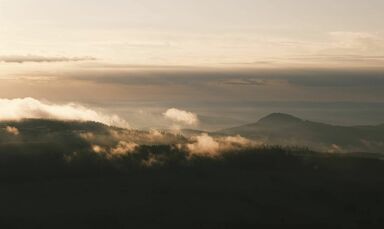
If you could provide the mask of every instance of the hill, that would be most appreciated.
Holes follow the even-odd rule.
[[[145,131],[119,128],[110,126],[95,122],[69,121],[34,119],[28,119],[17,121],[4,121],[0,122],[0,152],[35,152],[39,153],[43,151],[65,152],[67,153],[87,151],[94,147],[102,149],[110,149],[121,144],[130,144],[161,145],[167,145],[186,142],[186,139],[182,136],[164,132],[154,131]]]
[[[234,135],[238,134],[244,137],[264,142],[266,144],[273,145],[294,146],[309,147],[315,150],[333,152],[346,152],[350,151],[359,152],[367,152],[384,153],[384,125],[372,126],[339,126],[304,120],[287,114],[275,113],[267,116],[252,124],[236,127],[215,132],[215,134],[230,135]]]

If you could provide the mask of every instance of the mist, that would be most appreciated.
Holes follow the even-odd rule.
[[[108,125],[117,126],[128,128],[129,126],[128,122],[122,119],[116,115],[108,115],[83,106],[75,103],[61,104],[55,104],[47,102],[43,102],[36,99],[30,98],[20,98],[16,99],[0,99],[0,120],[11,120],[34,119],[46,119],[69,120],[89,121],[93,121],[103,123]]]

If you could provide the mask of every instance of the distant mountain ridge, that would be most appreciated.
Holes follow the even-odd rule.
[[[260,119],[258,122],[258,123],[262,123],[267,124],[274,122],[274,123],[278,122],[279,123],[291,123],[302,122],[303,120],[299,118],[289,114],[281,113],[273,113],[269,115]]]
[[[179,143],[185,141],[184,136],[158,131],[146,131],[113,127],[101,123],[90,121],[69,121],[57,120],[35,119],[26,119],[18,121],[0,121],[0,152],[3,150],[10,150],[3,147],[13,146],[12,150],[16,151],[15,147],[20,150],[26,152],[31,151],[31,145],[35,146],[35,151],[39,151],[48,147],[51,151],[73,151],[87,149],[94,144],[105,148],[112,147],[120,142],[150,145],[169,145]]]
[[[362,151],[380,153],[384,153],[384,124],[373,126],[339,126],[304,120],[288,114],[280,113],[273,113],[259,120],[258,122],[231,128],[215,132],[214,134],[229,135],[240,135],[254,140],[261,141],[267,144],[289,146],[304,146],[317,150],[333,152],[352,151]]]
[[[339,126],[304,120],[288,114],[280,113],[273,113],[253,123],[213,132],[189,129],[181,130],[180,134],[169,133],[166,131],[148,131],[125,129],[112,127],[96,122],[63,121],[55,120],[42,120],[36,119],[16,121],[0,121],[0,145],[19,144],[34,144],[38,143],[54,146],[60,146],[80,145],[88,148],[88,138],[92,138],[97,144],[109,146],[117,144],[119,141],[132,142],[139,144],[177,144],[185,141],[190,137],[207,133],[213,136],[233,136],[238,135],[268,145],[273,145],[303,147],[307,147],[316,151],[331,152],[361,152],[384,153],[384,124],[373,126]]]

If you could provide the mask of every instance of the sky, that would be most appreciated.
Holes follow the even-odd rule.
[[[319,1],[297,0],[203,0],[186,1],[174,0],[111,0],[107,1],[71,0],[0,0],[0,98],[7,99],[31,97],[38,100],[58,104],[77,103],[117,114],[127,120],[133,127],[142,128],[165,122],[162,115],[166,110],[174,107],[197,114],[203,120],[198,128],[214,129],[254,121],[271,112],[288,112],[305,118],[339,124],[361,124],[384,123],[384,64],[384,0],[325,0]]]

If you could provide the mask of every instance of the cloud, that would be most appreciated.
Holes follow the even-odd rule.
[[[172,108],[170,109],[169,109],[164,113],[163,114],[166,118],[175,122],[184,124],[189,125],[196,125],[199,121],[197,115],[194,113],[182,110],[176,109],[177,108]]]
[[[259,142],[252,141],[239,135],[234,136],[218,137],[212,137],[207,134],[208,133],[204,133],[198,136],[195,136],[190,139],[191,143],[186,144],[186,148],[188,152],[192,155],[214,156],[218,156],[222,153],[230,151],[233,151],[260,146],[263,144]]]
[[[149,154],[147,158],[143,160],[142,161],[142,165],[146,167],[152,167],[158,165],[162,165],[163,163],[161,159],[161,158],[156,155],[151,153],[152,154]]]
[[[107,151],[104,147],[97,145],[92,145],[91,147],[93,152],[99,154],[108,152]]]
[[[139,145],[135,143],[130,142],[120,141],[115,148],[114,148],[110,151],[110,155],[113,156],[120,156],[125,155],[129,153],[134,152],[135,150]]]
[[[351,32],[339,31],[337,32],[331,32],[330,35],[332,39],[331,47],[326,51],[329,53],[358,54],[379,55],[384,55],[384,39],[377,34],[368,33],[360,32]]]
[[[20,134],[19,130],[15,127],[9,126],[8,125],[5,129],[6,132],[8,133],[16,136]]]
[[[0,56],[0,62],[11,63],[24,63],[28,62],[37,63],[42,63],[47,62],[45,63],[62,62],[70,62],[89,61],[96,60],[96,58],[90,57],[61,57],[63,56],[55,57],[51,57],[32,55],[9,55],[7,56]]]
[[[204,154],[209,155],[217,155],[219,151],[219,143],[216,141],[210,136],[205,133],[201,135],[194,137],[195,142],[190,144],[187,144],[186,146],[188,150],[191,154],[204,155]]]
[[[134,152],[139,146],[138,144],[130,142],[120,141],[119,141],[117,145],[115,147],[111,148],[95,144],[91,145],[91,149],[94,153],[98,154],[103,155],[108,159],[112,159],[127,155]]]
[[[268,84],[268,82],[267,80],[255,79],[247,79],[239,78],[237,79],[231,79],[224,81],[223,80],[223,84],[233,85],[248,86],[264,86]]]
[[[260,143],[257,143],[250,140],[239,135],[235,135],[237,136],[231,136],[223,137],[219,138],[219,142],[221,142],[221,148],[225,150],[232,150],[236,148],[249,147],[256,145],[260,145]]]
[[[301,56],[291,57],[292,61],[296,61],[321,62],[326,61],[334,63],[349,63],[353,64],[354,68],[337,67],[329,67],[331,64],[320,67],[300,66],[296,68],[273,68],[269,69],[245,68],[244,67],[231,69],[222,68],[202,69],[186,69],[139,71],[132,71],[126,70],[116,71],[112,70],[100,71],[87,71],[74,73],[70,73],[68,77],[73,80],[93,82],[100,84],[109,84],[121,86],[144,86],[163,87],[167,86],[170,93],[178,86],[182,86],[186,88],[198,89],[206,95],[213,91],[216,96],[218,92],[227,93],[228,86],[232,90],[241,93],[248,90],[254,91],[254,87],[259,87],[259,91],[263,89],[270,91],[275,88],[280,92],[282,88],[290,85],[297,86],[317,86],[321,87],[328,86],[342,87],[361,86],[384,86],[384,68],[365,68],[355,67],[361,64],[384,64],[384,56],[335,55],[312,55],[310,56]]]
[[[384,87],[384,81],[383,70],[337,70],[319,69],[312,71],[301,71],[296,73],[296,76],[292,73],[287,73],[285,79],[289,84],[297,86],[324,87],[365,87],[371,89],[374,87]],[[283,79],[283,77],[280,78]]]
[[[336,144],[333,144],[329,147],[328,152],[331,153],[340,153],[345,152],[342,147]]]
[[[46,103],[32,98],[19,98],[15,99],[0,99],[0,120],[10,120],[33,119],[49,119],[68,120],[91,121],[99,122],[108,125],[123,127],[129,128],[129,126],[127,122],[116,115],[107,115],[85,107],[74,103],[71,103],[62,105]]]

